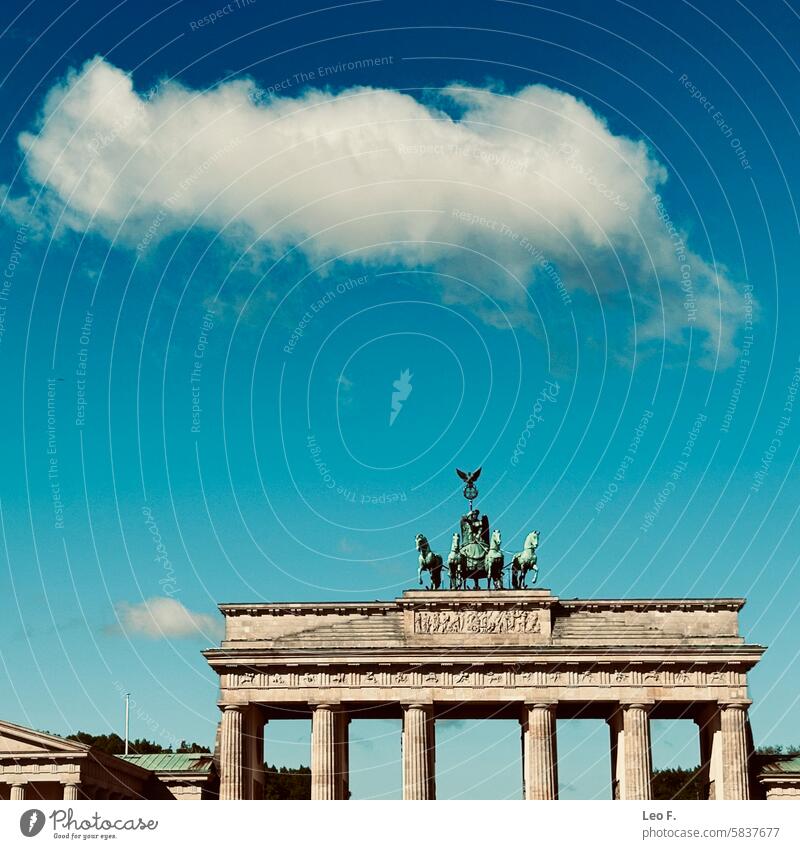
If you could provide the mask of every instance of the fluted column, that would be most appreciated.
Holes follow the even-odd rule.
[[[642,703],[623,704],[609,720],[611,736],[613,795],[614,799],[633,800],[647,800],[652,798],[651,779],[651,755],[649,717],[649,705]]]
[[[428,800],[436,800],[436,757],[435,734],[435,717],[432,709],[427,712],[427,728],[426,732],[427,736],[428,770]]]
[[[553,800],[558,798],[556,729],[556,707],[554,703],[541,702],[525,705],[521,719],[522,730],[523,776],[524,798],[528,800]]]
[[[25,800],[25,783],[15,783],[11,785],[10,794],[10,800]]]
[[[722,777],[722,771],[720,714],[718,706],[716,702],[700,705],[695,718],[699,733],[700,765],[699,779],[702,789],[702,798],[713,800],[722,797],[723,782]]]
[[[748,771],[747,718],[747,703],[719,703],[722,744],[723,799],[745,800],[750,799]]]
[[[695,719],[700,729],[701,775],[707,799],[750,799],[749,776],[749,759],[752,743],[748,727],[747,712],[750,701],[731,702],[709,702],[698,706],[698,714]]]
[[[336,715],[336,736],[335,747],[336,751],[337,799],[346,800],[350,798],[349,781],[349,730],[350,718],[346,712],[340,709]]]
[[[239,705],[227,705],[223,708],[220,741],[220,800],[244,799],[243,719],[243,707]]]
[[[435,760],[435,740],[432,705],[412,704],[404,706],[402,735],[403,759],[403,799],[408,800],[426,800],[433,799],[435,795],[435,779],[432,773]]]
[[[68,801],[73,801],[78,799],[78,794],[79,786],[77,782],[65,782],[63,789],[63,800]]]
[[[624,707],[625,757],[625,771],[626,799],[641,800],[648,800],[652,798],[651,783],[651,749],[648,706],[644,704],[629,704]]]
[[[320,704],[313,707],[311,740],[312,744],[311,765],[312,780],[311,791],[311,799],[316,800],[332,800],[337,798],[337,789],[338,781],[336,769],[336,715],[335,708],[328,704]]]
[[[253,784],[254,790],[253,799],[263,799],[266,785],[265,759],[264,738],[266,721],[261,716],[261,720],[258,724],[257,731],[257,737],[255,743],[255,751],[256,765],[255,780]]]
[[[264,766],[264,751],[263,740],[265,721],[261,707],[256,704],[251,704],[246,710],[243,716],[243,730],[244,798],[251,799],[263,799],[263,792],[265,783]]]

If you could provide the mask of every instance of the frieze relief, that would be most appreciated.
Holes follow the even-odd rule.
[[[540,665],[518,663],[461,667],[356,668],[344,670],[314,669],[279,669],[266,672],[235,672],[224,675],[223,686],[230,689],[311,688],[345,687],[350,688],[385,688],[534,687],[617,687],[746,686],[746,674],[737,670],[715,670],[656,668],[544,668]]]
[[[541,611],[518,608],[490,608],[480,607],[463,609],[414,610],[414,633],[431,634],[492,634],[519,633],[538,634],[542,633]]]

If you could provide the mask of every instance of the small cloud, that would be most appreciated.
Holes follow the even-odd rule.
[[[339,403],[344,406],[350,405],[354,399],[352,393],[354,386],[354,382],[343,373],[338,377],[338,395]]]
[[[119,626],[114,626],[111,630],[117,633],[137,634],[152,638],[181,638],[203,636],[217,638],[222,636],[222,628],[218,618],[212,615],[190,611],[180,602],[175,599],[166,597],[154,597],[135,604],[120,602],[114,606],[119,620]]]

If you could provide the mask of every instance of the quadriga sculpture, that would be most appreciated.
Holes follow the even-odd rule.
[[[538,571],[537,558],[536,551],[539,544],[539,530],[532,532],[526,537],[523,550],[514,556],[511,569],[513,589],[524,589],[526,586],[526,577],[529,571],[533,573],[532,583],[536,582]]]

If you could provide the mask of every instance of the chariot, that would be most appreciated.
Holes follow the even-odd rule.
[[[471,580],[475,589],[480,589],[480,579],[487,579],[487,589],[503,590],[504,586],[505,557],[501,547],[501,534],[498,529],[490,530],[489,517],[473,507],[473,501],[478,493],[475,483],[481,472],[480,467],[476,472],[467,473],[457,469],[457,473],[465,483],[463,493],[469,502],[469,511],[460,518],[459,532],[453,534],[451,548],[447,561],[450,590],[467,589]],[[525,589],[527,572],[532,572],[534,584],[538,571],[536,551],[539,541],[539,531],[532,531],[526,538],[523,551],[514,555],[511,566],[510,589]],[[442,557],[432,551],[426,536],[418,533],[416,541],[419,558],[419,584],[423,583],[422,572],[429,571],[431,578],[431,589],[441,589],[443,562]]]

